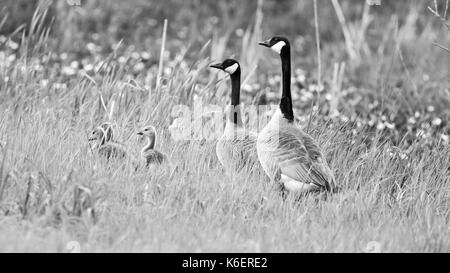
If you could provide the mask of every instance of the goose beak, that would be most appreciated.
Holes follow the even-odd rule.
[[[210,65],[210,67],[218,69],[223,70],[223,67],[221,63],[216,63],[218,64],[214,64]]]
[[[262,41],[258,43],[260,45],[266,47],[271,47],[270,44],[270,39],[268,40]]]

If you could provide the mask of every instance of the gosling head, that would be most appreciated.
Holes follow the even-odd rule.
[[[239,72],[240,72],[240,66],[239,62],[233,59],[226,59],[221,63],[213,64],[209,66],[213,68],[219,69],[226,72],[231,75],[236,74]]]
[[[284,37],[276,36],[272,37],[272,38],[265,41],[259,42],[259,45],[270,48],[271,49],[277,53],[281,55],[284,52],[290,48],[290,44],[288,39]]]
[[[152,126],[146,126],[142,128],[137,134],[141,136],[148,137],[155,137],[156,135],[156,129]]]
[[[149,149],[153,149],[155,145],[156,139],[156,129],[152,126],[146,126],[142,128],[137,134],[144,137],[144,138],[148,139],[148,143],[147,146],[144,147],[144,150]]]
[[[95,141],[101,145],[102,145],[109,141],[112,141],[113,137],[112,125],[108,122],[104,122],[90,133],[89,138],[88,137],[89,142]]]

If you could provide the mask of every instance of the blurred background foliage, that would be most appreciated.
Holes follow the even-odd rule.
[[[151,37],[159,37],[162,29],[162,21],[167,18],[170,22],[169,37],[177,38],[188,44],[203,43],[215,33],[224,33],[231,30],[235,31],[231,41],[239,40],[239,30],[245,29],[253,22],[258,0],[246,1],[231,0],[219,1],[191,0],[187,1],[175,0],[132,0],[126,1],[114,0],[67,0],[62,1],[40,0],[2,0],[2,15],[9,14],[8,18],[0,33],[11,33],[23,24],[29,24],[38,5],[50,7],[49,18],[55,17],[55,25],[52,29],[54,34],[67,39],[62,41],[67,50],[73,49],[73,44],[90,38],[94,34],[101,35],[101,40],[105,42],[123,39],[138,46],[155,46]],[[314,50],[314,22],[312,1],[286,0],[265,0],[263,4],[264,21],[262,25],[264,34],[277,33],[292,36],[301,36],[306,43],[302,50],[305,55]],[[372,5],[371,15],[373,20],[368,37],[375,40],[384,34],[392,16],[397,16],[400,27],[410,23],[413,31],[410,35],[420,36],[430,24],[434,27],[439,27],[439,22],[427,12],[427,7],[432,1],[410,0],[412,1],[383,1],[380,6]],[[342,41],[342,32],[331,1],[319,1],[320,33],[322,41],[326,44]],[[356,22],[360,20],[367,1],[357,0],[340,1],[348,23]]]

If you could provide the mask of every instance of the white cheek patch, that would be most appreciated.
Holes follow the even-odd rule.
[[[226,68],[225,69],[226,72],[230,74],[232,74],[237,70],[238,66],[238,64],[236,63]]]
[[[284,41],[279,41],[281,42],[278,42],[274,45],[271,47],[271,49],[279,54],[280,54],[281,50],[286,44]]]

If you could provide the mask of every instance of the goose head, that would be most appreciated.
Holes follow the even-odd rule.
[[[272,37],[272,38],[265,41],[259,42],[259,45],[270,48],[271,49],[277,53],[281,55],[284,50],[289,49],[290,45],[288,38],[277,36]]]
[[[232,75],[240,71],[240,66],[239,62],[233,59],[226,59],[221,63],[213,64],[209,66],[213,68],[219,69],[226,72],[231,75]]]

